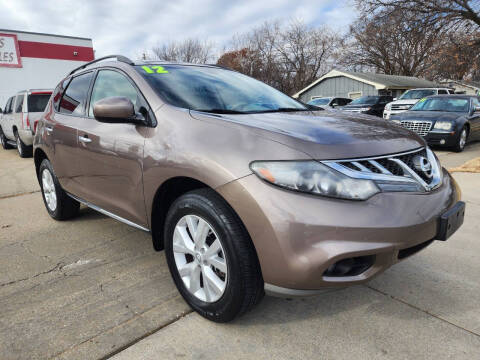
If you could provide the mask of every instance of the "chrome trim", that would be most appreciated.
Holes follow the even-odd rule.
[[[349,177],[357,179],[365,179],[380,182],[391,182],[399,184],[418,184],[426,191],[430,191],[441,185],[442,181],[442,172],[437,159],[432,151],[428,147],[424,148],[418,148],[415,150],[397,154],[373,157],[353,159],[320,161],[325,165]],[[427,157],[432,167],[432,178],[429,184],[424,180],[411,168],[408,165],[398,158],[404,155],[418,153],[425,148]],[[397,164],[403,171],[405,175],[394,175],[378,162],[379,159],[386,159]],[[360,161],[367,161],[381,171],[381,175],[372,171],[360,163]],[[345,163],[349,163],[360,170],[355,170],[345,165]]]
[[[68,196],[77,201],[87,206],[92,209],[112,218],[119,221],[136,228],[147,232],[151,232],[150,231],[149,229],[135,223],[131,221],[114,214],[95,205],[89,202],[69,193],[67,193]]]
[[[411,150],[404,152],[386,155],[374,156],[358,158],[352,158],[333,160],[324,160],[320,161],[323,163],[332,162],[345,162],[360,161],[364,161],[382,159],[389,158],[393,156],[401,156],[409,154],[418,152],[426,148],[424,147],[420,147],[413,150]]]
[[[265,282],[264,287],[265,295],[282,298],[305,297],[313,296],[331,292],[341,290],[346,287],[334,287],[310,290],[293,289],[281,287],[271,284]]]

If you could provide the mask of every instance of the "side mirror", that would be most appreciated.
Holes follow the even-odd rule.
[[[135,114],[134,106],[131,100],[125,97],[109,97],[100,100],[94,104],[93,111],[95,119],[101,122],[114,123],[125,123],[144,124],[145,120],[143,116],[139,114]]]

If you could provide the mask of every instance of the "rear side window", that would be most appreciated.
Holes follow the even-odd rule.
[[[438,93],[439,95],[448,94],[447,90],[440,90],[442,89],[438,90]]]
[[[6,113],[4,114],[8,113],[12,98],[9,98],[7,101],[7,102],[3,110],[3,113]]]
[[[23,94],[16,96],[16,100],[15,113],[23,112],[22,111],[24,98],[24,94]]]
[[[53,106],[56,111],[59,111],[60,101],[63,94],[70,80],[70,78],[63,80],[56,88],[54,91],[53,96],[53,101],[52,99]]]
[[[27,101],[28,107],[28,112],[43,112],[45,109],[51,94],[47,93],[43,94],[30,94]]]
[[[59,111],[60,113],[76,115],[83,115],[88,93],[89,88],[93,73],[89,72],[78,76],[73,78],[64,93],[61,99],[59,107]]]
[[[7,110],[7,113],[12,113],[13,109],[13,108],[15,97],[11,97],[10,99],[9,106]]]

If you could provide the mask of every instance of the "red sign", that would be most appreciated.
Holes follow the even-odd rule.
[[[21,68],[22,66],[21,59],[17,37],[16,35],[12,34],[6,34],[0,33],[0,67],[10,67]]]

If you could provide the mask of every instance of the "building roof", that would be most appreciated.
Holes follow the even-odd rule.
[[[1,32],[20,33],[36,35],[52,36],[55,37],[66,38],[82,40],[93,40],[90,38],[79,37],[71,36],[61,35],[46,33],[33,32],[23,31],[8,29],[0,29],[0,33]]]
[[[454,80],[443,80],[445,81],[441,81],[441,83],[447,83],[445,84],[453,83],[468,87],[472,88],[476,90],[480,90],[480,82],[476,81],[470,81]]]
[[[332,70],[321,77],[308,86],[298,92],[292,97],[298,97],[304,92],[313,87],[325,79],[335,77],[344,76],[374,86],[377,90],[384,89],[399,89],[422,88],[440,87],[437,83],[415,77],[391,75],[371,73],[352,72],[348,71]]]

